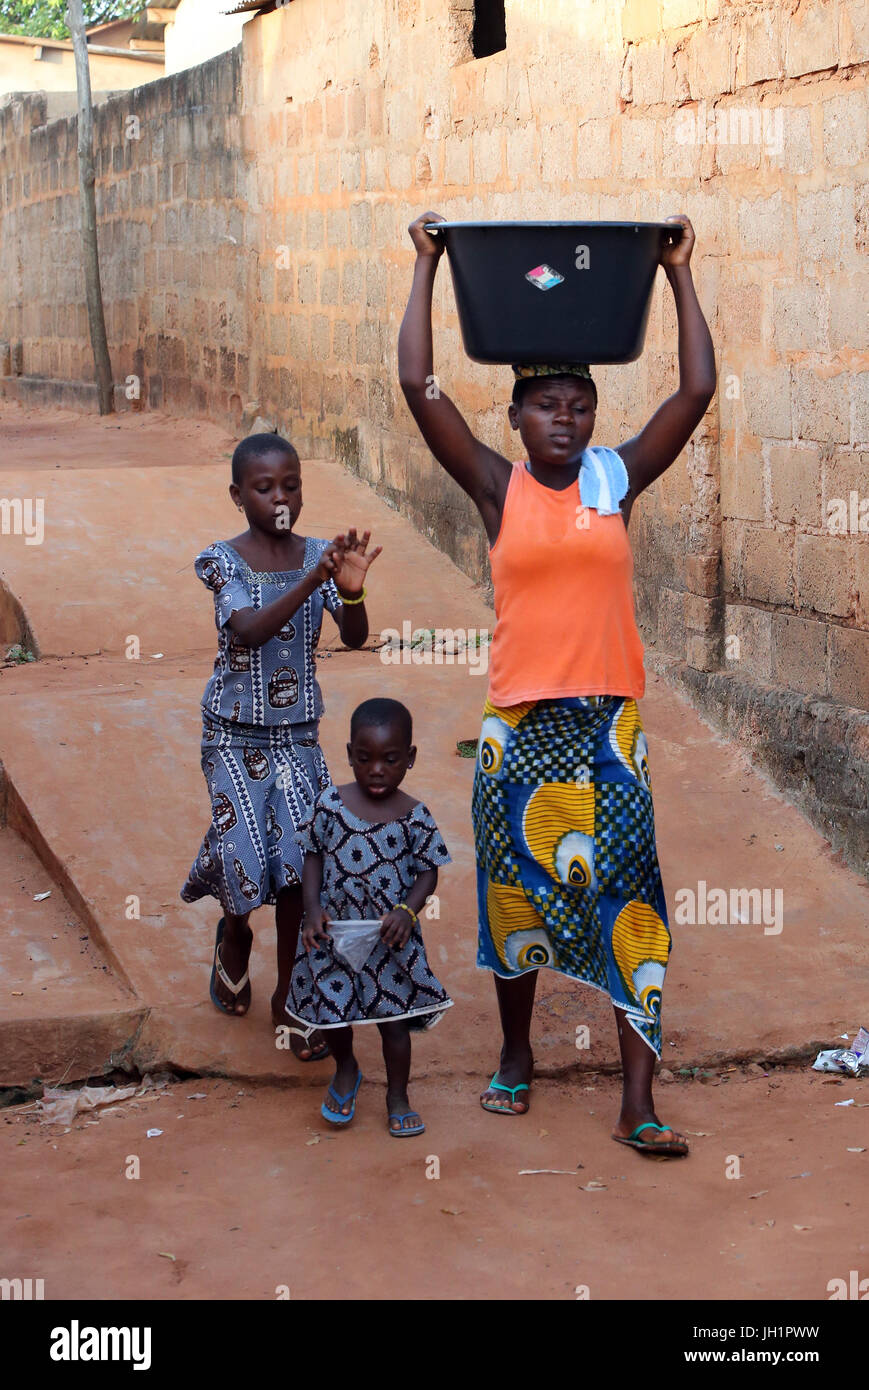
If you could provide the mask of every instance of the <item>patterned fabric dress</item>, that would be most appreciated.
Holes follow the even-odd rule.
[[[323,865],[321,903],[332,920],[378,919],[402,901],[420,873],[452,862],[430,812],[419,802],[405,816],[391,822],[369,823],[350,811],[333,785],[320,794],[313,812],[298,829],[298,840],[304,852],[321,854]],[[286,1009],[293,1018],[322,1028],[406,1019],[413,1028],[432,1028],[453,1003],[429,967],[419,926],[415,924],[404,947],[391,949],[378,941],[359,972],[354,972],[329,943],[320,943],[307,953],[300,938]]]
[[[309,813],[319,792],[332,782],[318,740],[318,722],[324,707],[314,664],[324,609],[337,616],[342,606],[333,580],[327,581],[312,594],[275,637],[256,649],[237,643],[228,624],[232,612],[246,608],[260,610],[296,584],[317,564],[327,541],[307,537],[302,570],[277,573],[255,573],[227,542],[216,542],[197,557],[194,571],[213,594],[219,647],[213,673],[204,692],[201,762],[212,804],[212,821],[180,895],[188,903],[209,895],[218,899],[225,910],[240,916],[263,904],[273,904],[280,889],[301,883],[303,857],[294,830]]]
[[[479,929],[477,965],[506,978],[546,965],[606,993],[658,1057],[661,1052],[661,996],[671,939],[657,854],[647,745],[634,698],[602,695],[536,702],[499,709],[486,702],[473,789],[473,816],[477,861]]]

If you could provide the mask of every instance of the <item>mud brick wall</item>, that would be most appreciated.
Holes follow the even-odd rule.
[[[94,110],[96,193],[102,288],[111,356],[119,400],[125,398],[127,378],[135,374],[141,383],[140,404],[240,418],[249,383],[247,307],[254,284],[254,249],[249,235],[245,167],[240,151],[241,54],[238,49],[171,78],[155,81],[98,105]],[[45,123],[45,94],[34,94],[0,108],[0,337],[18,350],[17,372],[36,388],[42,380],[93,381],[80,246],[76,116]]]
[[[246,25],[240,50],[109,103],[97,115],[106,298],[116,376],[141,371],[150,403],[215,414],[246,427],[258,413],[273,419],[307,456],[338,455],[474,576],[487,577],[484,536],[472,507],[422,447],[397,386],[396,339],[413,269],[407,224],[426,207],[457,218],[653,219],[684,210],[696,225],[695,281],[717,345],[721,391],[682,457],[637,504],[631,524],[639,618],[651,665],[667,669],[715,721],[738,735],[859,869],[869,860],[869,555],[869,433],[867,73],[869,30],[863,0],[506,0],[506,50],[474,59],[470,0],[297,0]],[[74,237],[74,121],[31,130],[35,107],[28,103],[0,116],[3,235],[0,328],[26,372],[65,380],[92,376]],[[613,445],[633,434],[677,383],[676,328],[671,293],[659,273],[644,356],[631,366],[595,369],[601,397],[596,440]],[[446,263],[435,288],[435,372],[484,440],[515,457],[517,438],[507,427],[510,369],[481,367],[464,358]],[[131,110],[143,114],[141,142],[120,141],[121,117]]]
[[[275,21],[251,26],[245,36],[245,131],[263,212],[256,338],[268,347],[257,381],[264,404],[299,435],[311,452],[336,451],[472,574],[486,575],[484,539],[474,511],[421,445],[398,390],[395,345],[413,266],[406,225],[427,207],[453,218],[657,218],[685,210],[698,231],[694,278],[716,342],[722,389],[680,461],[640,500],[632,520],[638,613],[651,665],[667,670],[718,724],[738,736],[864,874],[869,853],[869,531],[831,531],[829,506],[853,497],[869,511],[869,342],[866,313],[869,166],[865,141],[869,30],[862,5],[845,0],[721,3],[716,0],[507,0],[507,50],[472,61],[469,46],[470,4],[371,0],[348,15],[340,1],[298,2]],[[601,398],[596,438],[611,445],[631,436],[677,383],[676,324],[670,288],[659,274],[644,355],[635,365],[596,369]],[[468,362],[462,350],[446,266],[435,292],[435,372],[484,440],[514,457],[517,443],[505,420],[512,375]]]
[[[426,206],[452,217],[654,218],[684,209],[697,226],[696,281],[718,348],[723,391],[681,460],[644,498],[634,515],[638,605],[645,638],[705,672],[725,661],[746,677],[869,708],[869,584],[866,534],[831,535],[825,523],[829,500],[869,493],[866,293],[867,267],[866,65],[869,31],[859,3],[721,4],[707,0],[611,3],[515,0],[507,5],[507,49],[483,60],[468,61],[468,4],[368,1],[349,14],[339,0],[297,4],[246,31],[245,125],[262,213],[256,339],[264,345],[257,387],[267,409],[290,421],[309,449],[337,449],[473,574],[486,567],[482,532],[471,510],[420,445],[396,385],[395,343],[412,267],[406,224]],[[669,290],[660,275],[645,353],[637,364],[598,371],[602,401],[597,438],[612,444],[630,435],[676,383],[676,324]],[[462,353],[446,266],[436,292],[436,372],[488,442],[513,454],[517,442],[505,423],[510,370],[476,367]]]

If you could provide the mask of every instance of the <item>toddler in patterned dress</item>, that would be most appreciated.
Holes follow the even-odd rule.
[[[337,1070],[320,1112],[332,1124],[347,1124],[353,1117],[362,1074],[354,1055],[351,1024],[376,1023],[380,1029],[387,1079],[388,1132],[395,1138],[424,1133],[422,1119],[410,1106],[407,1089],[411,1055],[410,1030],[432,1027],[453,1003],[429,968],[417,916],[437,885],[439,867],[451,860],[428,807],[398,788],[416,759],[410,711],[392,699],[370,699],[359,706],[352,715],[348,756],[356,781],[322,790],[309,816],[296,833],[305,855],[303,873],[304,920],[287,1002],[287,1014],[305,1024],[326,1030]],[[341,953],[340,922],[375,920],[369,954],[357,970]],[[335,922],[335,940],[328,929]]]

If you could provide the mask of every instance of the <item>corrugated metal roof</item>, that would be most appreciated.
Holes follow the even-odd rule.
[[[222,13],[229,15],[252,11],[258,11],[267,12],[276,9],[276,0],[241,0],[236,5],[229,9],[223,10]]]

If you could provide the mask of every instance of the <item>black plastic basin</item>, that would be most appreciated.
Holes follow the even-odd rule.
[[[643,347],[655,275],[663,246],[682,237],[681,225],[658,222],[447,222],[426,224],[426,229],[443,236],[449,260],[465,351],[472,359],[485,363],[529,363],[559,361],[605,363],[627,363],[639,357]]]

